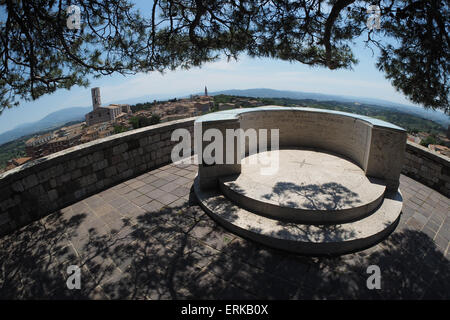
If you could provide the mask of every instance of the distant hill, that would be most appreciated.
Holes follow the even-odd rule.
[[[51,113],[46,116],[40,120],[35,122],[22,124],[18,126],[13,129],[0,134],[0,144],[17,139],[23,136],[29,135],[38,132],[52,129],[72,121],[81,121],[84,119],[84,115],[90,111],[91,111],[92,107],[71,107]]]
[[[259,105],[297,106],[306,106],[310,108],[315,108],[338,111],[363,115],[375,118],[395,124],[403,128],[411,133],[418,132],[427,132],[433,134],[437,134],[446,132],[446,128],[434,121],[412,114],[405,112],[401,112],[391,108],[370,104],[329,100],[325,101],[319,101],[315,99],[270,98],[249,97],[226,95],[214,95],[214,103],[235,103],[240,106],[250,108],[254,105],[248,102],[257,100]]]
[[[286,91],[263,88],[256,88],[254,89],[239,90],[235,89],[215,92],[210,93],[210,95],[217,95],[221,94],[228,95],[265,98],[309,99],[319,101],[335,101],[371,104],[375,106],[383,107],[398,111],[416,115],[420,117],[434,121],[446,127],[450,124],[450,117],[439,111],[426,110],[422,108],[400,104],[380,99],[365,98],[323,94],[294,91]],[[45,117],[38,121],[19,125],[13,129],[0,134],[0,145],[19,138],[42,131],[50,130],[72,121],[83,121],[84,115],[92,110],[91,106],[88,107],[74,107],[68,108],[51,113]],[[118,101],[111,101],[111,103],[126,103],[131,104],[156,100],[162,100],[172,98],[176,95],[161,94],[163,95],[151,95],[139,97]],[[189,95],[179,95],[176,97],[186,97]]]
[[[286,98],[302,100],[300,99],[326,100],[336,100],[343,97],[335,95],[320,94],[295,91],[290,91],[278,90],[263,88],[256,88],[254,89],[248,89],[240,90],[234,89],[216,92],[210,93],[210,95],[217,95],[222,94],[227,95],[242,96],[264,98]]]
[[[0,133],[0,145],[27,135],[33,134],[42,131],[50,130],[72,121],[83,121],[86,113],[92,111],[92,106],[87,106],[85,107],[72,107],[60,110],[49,114],[40,120],[33,122],[18,125],[13,129]],[[155,100],[161,100],[173,98],[174,95],[163,94],[159,95],[149,95],[127,99],[125,100],[110,101],[102,104],[107,105],[111,103],[121,103],[132,104],[152,101]]]
[[[446,127],[446,126],[450,125],[450,117],[439,111],[427,110],[423,108],[406,105],[380,99],[357,97],[334,95],[323,94],[294,91],[286,91],[263,88],[258,88],[254,89],[239,90],[235,89],[215,92],[210,93],[210,95],[217,95],[221,94],[228,95],[265,98],[286,98],[302,100],[305,99],[310,99],[320,101],[334,101],[360,103],[370,104],[396,110],[396,111],[410,113],[436,122]]]

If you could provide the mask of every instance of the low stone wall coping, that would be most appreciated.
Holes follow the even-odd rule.
[[[270,106],[259,107],[245,108],[226,110],[212,113],[201,116],[197,118],[196,123],[204,122],[208,122],[223,121],[235,119],[242,113],[254,112],[275,111],[297,111],[310,112],[325,113],[344,116],[365,121],[376,127],[384,128],[399,131],[405,131],[405,129],[388,122],[374,118],[357,114],[338,111],[325,109],[321,109],[302,107],[285,107],[281,106],[269,105]]]

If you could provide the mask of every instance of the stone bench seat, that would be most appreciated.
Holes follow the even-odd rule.
[[[244,130],[251,129],[279,129],[279,148],[297,147],[316,148],[340,154],[351,159],[364,171],[367,176],[382,179],[386,184],[388,190],[397,190],[405,152],[406,130],[384,121],[365,116],[342,112],[319,109],[296,107],[265,106],[265,107],[235,109],[212,113],[198,118],[194,125],[201,128],[202,133],[211,128],[222,130],[224,136],[227,129],[235,129],[240,128]],[[240,164],[226,165],[206,166],[200,163],[199,170],[200,186],[205,187],[211,187],[218,186],[218,177],[240,173]],[[252,152],[246,144],[246,155]],[[203,142],[203,148],[209,143]],[[224,150],[224,154],[229,151]]]
[[[269,246],[302,254],[323,255],[343,254],[369,247],[384,239],[394,230],[399,221],[402,207],[402,196],[398,190],[400,173],[402,168],[407,134],[404,129],[380,120],[354,114],[310,108],[267,106],[255,108],[227,110],[199,117],[194,124],[196,152],[199,159],[198,176],[194,184],[194,190],[201,206],[214,219],[232,232]],[[276,164],[270,174],[263,173],[264,166],[269,166]],[[224,140],[222,144],[213,144],[221,135]],[[239,134],[229,136],[230,130]],[[265,162],[258,160],[265,155]]]

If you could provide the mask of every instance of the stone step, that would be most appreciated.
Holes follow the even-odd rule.
[[[266,199],[263,195],[246,194],[245,189],[235,183],[235,177],[226,177],[220,179],[220,188],[223,194],[239,206],[260,215],[288,222],[293,222],[309,224],[332,224],[349,222],[361,219],[371,214],[383,201],[384,193],[385,189],[378,189],[371,199],[365,202],[356,204],[352,207],[321,209],[308,209],[304,207],[297,207],[295,202],[285,204],[281,204],[271,199]]]
[[[392,193],[386,193],[383,202],[371,215],[357,221],[332,225],[318,225],[284,222],[256,214],[240,207],[226,197],[218,190],[201,190],[197,178],[194,184],[194,190],[201,206],[210,216],[225,228],[238,235],[275,248],[302,254],[315,255],[339,255],[367,248],[379,242],[389,235],[395,228],[399,221],[402,207],[402,197],[399,191]]]
[[[383,180],[367,177],[362,169],[352,161],[340,155],[313,149],[287,149],[278,151],[279,166],[273,175],[262,175],[264,164],[257,158],[261,156],[274,156],[271,151],[246,157],[242,162],[241,174],[219,178],[219,186],[224,195],[241,207],[267,217],[288,222],[293,222],[309,224],[331,224],[351,222],[369,216],[382,202],[386,187]]]

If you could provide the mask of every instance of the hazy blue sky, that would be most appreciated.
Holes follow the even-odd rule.
[[[225,59],[208,64],[201,68],[168,72],[164,76],[158,73],[140,74],[125,77],[120,75],[105,77],[91,81],[91,87],[101,87],[102,104],[136,97],[147,96],[150,102],[156,96],[169,94],[175,96],[184,95],[203,91],[205,84],[210,92],[231,89],[265,88],[366,97],[386,99],[395,102],[410,104],[402,94],[398,93],[375,67],[375,57],[371,57],[371,51],[361,47],[355,51],[360,61],[353,71],[347,70],[332,71],[322,68],[314,68],[304,65],[269,59],[253,59],[244,56],[237,62],[232,61],[228,63]],[[90,88],[74,87],[70,90],[60,90],[51,95],[44,96],[34,102],[24,102],[18,107],[4,111],[0,118],[0,133],[12,129],[19,124],[38,120],[51,112],[65,108],[76,106],[91,106]]]
[[[91,87],[101,87],[102,104],[144,96],[150,101],[161,95],[181,96],[202,91],[206,84],[209,92],[232,89],[266,88],[365,97],[386,99],[395,102],[410,104],[402,94],[398,93],[375,67],[375,60],[370,49],[364,48],[362,42],[358,41],[354,51],[360,62],[353,70],[340,70],[332,71],[322,68],[312,68],[298,63],[294,64],[282,61],[269,59],[254,59],[244,56],[237,62],[227,62],[223,60],[208,64],[200,68],[168,72],[164,75],[157,73],[128,76],[115,75],[91,80]],[[90,88],[74,87],[70,90],[60,90],[51,95],[44,96],[34,102],[24,102],[18,107],[4,111],[0,118],[0,133],[13,128],[19,124],[39,120],[51,112],[74,106],[91,106]]]

